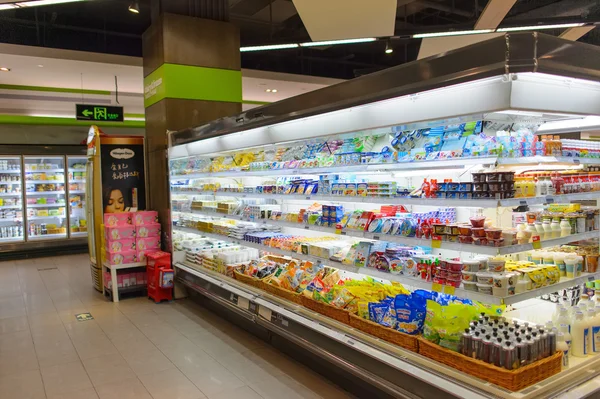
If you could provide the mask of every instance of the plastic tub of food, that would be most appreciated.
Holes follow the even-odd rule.
[[[472,233],[471,226],[467,225],[460,225],[458,226],[459,232],[459,234],[464,236],[468,236],[472,235]]]
[[[506,263],[504,259],[489,259],[488,262],[488,270],[491,272],[497,273],[502,272],[505,270],[505,263]]]
[[[509,229],[505,230],[502,230],[502,238],[504,238],[506,246],[507,245],[513,245],[517,244],[517,231],[514,229]]]
[[[460,236],[452,235],[445,235],[446,241],[451,242],[458,242],[458,237]]]
[[[436,277],[440,277],[445,279],[446,278],[448,277],[448,270],[442,269],[438,267],[435,271],[436,271]]]
[[[447,281],[445,278],[441,278],[437,276],[433,279],[433,283],[441,284],[442,285],[446,285],[446,281]]]
[[[444,260],[440,260],[439,263],[439,268],[444,269],[442,270],[447,270],[447,262]]]
[[[450,191],[458,191],[459,187],[459,183],[457,182],[448,182],[447,185],[447,190]]]
[[[502,238],[498,239],[488,239],[488,246],[497,247],[505,246],[504,245],[504,239]]]
[[[473,237],[470,235],[459,235],[458,238],[458,242],[464,244],[472,244],[473,242]]]
[[[502,176],[502,180],[505,182],[513,182],[514,180],[514,176],[515,172],[513,171],[504,171],[506,172],[501,172]]]
[[[493,287],[492,285],[477,283],[476,282],[477,290],[480,292],[484,294],[492,295],[493,291]]]
[[[486,181],[486,173],[480,172],[476,172],[472,173],[472,178],[474,183],[485,183]]]
[[[448,275],[447,279],[450,280],[461,280],[462,278],[462,273],[461,271],[457,272],[448,271]]]
[[[489,239],[496,240],[502,238],[502,229],[492,228],[490,229],[485,229],[485,233],[487,238]]]
[[[494,296],[501,297],[506,297],[509,295],[508,292],[508,287],[504,288],[494,286],[492,289],[492,292]]]
[[[472,191],[472,183],[459,183],[458,191],[463,192],[468,192]]]
[[[488,185],[489,184],[481,182],[483,183],[474,183],[473,186],[473,191],[476,192],[487,192],[488,190]]]
[[[477,272],[476,274],[477,282],[483,284],[490,285],[490,287],[493,283],[493,273],[487,272]]]
[[[472,281],[463,281],[463,286],[465,290],[473,291],[477,291],[477,283]]]
[[[474,237],[486,237],[486,233],[484,228],[482,227],[473,227],[471,230]]]
[[[463,272],[478,272],[480,269],[480,262],[476,260],[466,260],[462,262],[464,263],[462,268]]]
[[[489,190],[495,192],[503,191],[502,188],[502,184],[499,182],[492,182],[488,183]]]
[[[473,237],[473,243],[474,245],[487,246],[488,244],[488,239],[485,237]]]
[[[464,271],[462,273],[462,279],[463,281],[476,282],[477,278],[476,276],[476,272],[472,272]]]
[[[489,257],[480,255],[475,257],[474,260],[479,262],[479,271],[484,271],[488,269],[488,263]]]
[[[494,287],[507,288],[510,286],[514,286],[516,285],[517,277],[514,273],[507,273],[503,272],[501,273],[493,273],[493,283]]]
[[[473,227],[478,228],[483,228],[485,224],[485,216],[473,216],[475,217],[470,217],[470,221]]]
[[[452,224],[446,226],[446,234],[457,236],[460,234],[458,225],[454,224]]]
[[[440,235],[444,235],[446,232],[446,225],[444,224],[435,224],[433,225],[434,229],[434,233]]]
[[[489,183],[497,182],[501,182],[503,177],[501,172],[490,172],[486,173],[486,181]]]
[[[462,270],[463,263],[461,261],[449,260],[445,262],[447,263],[447,269],[450,271],[458,272]]]

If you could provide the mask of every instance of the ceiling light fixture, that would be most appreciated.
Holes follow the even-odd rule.
[[[41,64],[36,65],[40,68],[43,68],[45,66]]]
[[[240,52],[251,52],[255,51],[272,50],[274,50],[296,48],[298,47],[298,44],[294,43],[290,43],[292,44],[278,44],[272,45],[254,46],[242,47],[240,48]]]
[[[430,33],[416,34],[412,35],[412,38],[423,38],[442,37],[451,36],[472,35],[489,33],[493,33],[495,31],[492,29],[484,29],[480,30],[454,31],[440,32]]]
[[[85,1],[86,0],[31,0],[33,1],[28,1],[16,3],[14,4],[15,8],[34,7],[38,6],[53,5],[61,4],[65,3],[69,3]]]
[[[391,45],[390,41],[388,40],[386,44],[385,52],[386,54],[390,54],[394,51],[392,46]]]
[[[11,70],[10,68],[4,67],[0,67],[0,71],[5,72],[10,72]]]
[[[273,90],[269,89],[266,89],[265,92],[269,92],[269,93]]]
[[[139,3],[136,1],[134,2],[133,2],[129,5],[128,10],[133,13],[138,14],[140,13],[139,7]]]
[[[378,40],[375,38],[357,38],[355,39],[350,39],[334,40],[328,41],[308,42],[298,44],[302,47],[307,47],[324,46],[344,44],[351,44],[371,42]]]
[[[585,25],[584,23],[568,23],[564,24],[544,25],[521,26],[519,27],[513,27],[499,28],[495,31],[500,32],[508,32],[523,31],[538,30],[553,29],[566,28],[579,27]]]
[[[3,10],[11,9],[16,8],[14,4],[0,4],[0,11]]]
[[[272,93],[276,93],[279,91],[276,89],[272,89],[271,91]]]

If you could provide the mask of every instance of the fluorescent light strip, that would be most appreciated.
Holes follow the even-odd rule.
[[[372,42],[378,40],[375,38],[359,38],[355,39],[346,39],[340,40],[324,41],[312,42],[300,43],[301,48],[302,47],[326,46],[332,45],[347,44],[361,43]]]
[[[31,1],[16,3],[17,8],[18,7],[31,7],[40,6],[51,5],[67,3],[79,2],[86,1],[84,0],[34,0],[32,1]]]
[[[482,30],[478,30],[456,31],[440,32],[434,33],[430,33],[418,34],[412,35],[412,38],[425,38],[438,37],[453,36],[472,35],[479,34],[492,33],[495,31],[492,29],[484,29]]]
[[[15,4],[0,4],[0,10],[4,10],[17,8]]]
[[[298,47],[298,44],[294,43],[289,43],[291,44],[282,44],[270,45],[256,46],[242,47],[240,48],[240,52],[251,52],[255,51],[272,50],[274,50],[296,48]]]
[[[500,32],[508,32],[521,31],[540,30],[551,29],[566,28],[579,27],[585,25],[584,23],[569,23],[567,24],[541,25],[529,26],[513,27],[499,28],[495,31]]]

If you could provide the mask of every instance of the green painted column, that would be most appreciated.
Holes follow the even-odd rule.
[[[158,211],[163,228],[163,240],[165,249],[170,249],[170,243],[165,240],[170,237],[171,225],[169,194],[168,167],[166,155],[167,145],[167,132],[200,125],[221,117],[235,115],[242,111],[242,83],[239,46],[239,30],[233,25],[226,22],[168,13],[161,13],[153,22],[143,36],[144,78],[144,97],[146,120],[147,186],[149,207]]]

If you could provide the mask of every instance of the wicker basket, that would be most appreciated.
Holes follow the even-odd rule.
[[[471,375],[482,379],[512,391],[518,391],[543,380],[561,371],[562,359],[562,352],[557,352],[553,355],[536,362],[513,371],[491,365],[485,362],[468,357],[456,352],[449,350],[420,337],[418,347],[418,352],[423,355]]]
[[[349,314],[349,324],[353,327],[383,340],[397,345],[414,352],[418,352],[418,340],[417,336],[414,336],[400,332],[391,328],[385,327],[371,321],[362,318],[353,314]]]
[[[268,283],[264,283],[262,288],[266,291],[274,295],[293,302],[298,304],[302,304],[301,299],[301,294],[285,289],[276,286]]]
[[[319,302],[305,296],[301,296],[301,304],[306,307],[314,311],[331,318],[346,324],[349,324],[349,312],[321,302]]]
[[[234,271],[234,275],[235,279],[243,283],[263,290],[265,285],[262,280],[242,274],[237,271]]]

